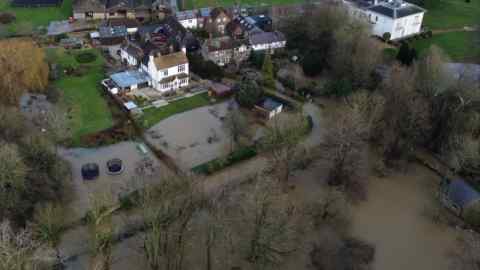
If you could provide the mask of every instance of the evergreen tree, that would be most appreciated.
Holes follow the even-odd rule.
[[[270,54],[266,54],[264,58],[262,69],[263,79],[263,83],[266,88],[274,89],[275,87],[275,82],[274,78],[273,65]]]
[[[415,48],[410,48],[409,44],[405,42],[400,46],[400,48],[396,58],[401,64],[408,66],[412,64],[414,60],[416,60],[418,58],[418,54]]]

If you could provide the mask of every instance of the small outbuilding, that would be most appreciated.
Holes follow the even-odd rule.
[[[464,213],[468,208],[473,206],[476,202],[480,201],[480,193],[476,190],[464,180],[458,179],[453,180],[445,178],[442,181],[440,185],[440,198],[445,207],[451,210],[457,215],[463,217]]]
[[[224,97],[229,95],[232,94],[232,87],[229,86],[222,83],[217,83],[215,82],[211,84],[209,88],[209,93],[211,96],[220,97]]]
[[[271,98],[265,98],[254,106],[254,110],[263,117],[267,119],[268,120],[272,118],[282,112],[283,108],[283,104]]]

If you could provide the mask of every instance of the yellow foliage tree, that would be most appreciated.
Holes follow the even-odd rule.
[[[28,91],[44,91],[48,84],[49,69],[45,59],[45,51],[39,47],[30,39],[7,39],[0,41],[0,72],[2,75],[0,82],[0,102],[6,104],[17,105],[21,95]]]

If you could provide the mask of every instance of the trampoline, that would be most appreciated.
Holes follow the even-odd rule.
[[[95,163],[86,163],[88,164],[84,164],[81,169],[82,176],[84,180],[93,180],[99,176],[99,166]]]
[[[107,161],[107,173],[112,175],[121,174],[123,171],[123,164],[122,160],[121,160],[117,158]]]

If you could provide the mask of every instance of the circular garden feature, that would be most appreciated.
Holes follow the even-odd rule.
[[[84,164],[81,169],[82,176],[84,180],[93,180],[99,176],[99,166],[95,163],[86,163],[88,164]]]
[[[107,173],[112,175],[121,174],[123,171],[123,164],[122,160],[118,159],[119,158],[115,158],[110,160],[107,162]]]
[[[90,63],[96,60],[97,56],[97,55],[91,52],[81,52],[75,55],[75,57],[76,61],[80,63]]]

